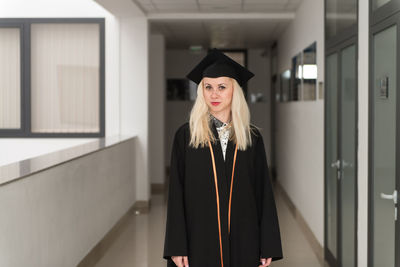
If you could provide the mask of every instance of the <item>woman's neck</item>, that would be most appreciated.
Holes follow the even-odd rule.
[[[225,123],[229,123],[231,115],[230,112],[231,114],[230,110],[226,111],[222,111],[217,113],[211,112],[210,113],[216,118],[221,121]]]

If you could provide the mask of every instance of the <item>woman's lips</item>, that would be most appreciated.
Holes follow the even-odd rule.
[[[212,105],[215,106],[219,105],[221,103],[219,102],[211,102]]]

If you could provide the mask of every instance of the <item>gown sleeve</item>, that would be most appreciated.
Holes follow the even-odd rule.
[[[263,140],[261,134],[258,134],[255,150],[255,168],[258,191],[257,198],[259,202],[260,212],[260,258],[272,258],[272,261],[283,259],[280,231],[276,207],[275,201],[272,188]]]
[[[175,266],[171,260],[171,256],[188,256],[187,243],[187,238],[185,217],[184,204],[184,139],[182,133],[181,135],[178,130],[175,135],[171,154],[170,175],[168,194],[167,219],[165,237],[163,258],[168,261],[168,266]]]

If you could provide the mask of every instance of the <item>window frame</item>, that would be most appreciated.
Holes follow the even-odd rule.
[[[361,0],[357,0],[356,7],[356,22],[348,27],[343,29],[335,35],[328,38],[327,31],[326,32],[327,20],[327,1],[329,0],[324,0],[324,33],[325,47],[329,49],[329,48],[334,47],[338,45],[344,41],[350,39],[354,36],[358,34],[358,30],[359,12],[358,14],[359,8],[359,1]],[[369,0],[367,1],[371,1],[373,0]]]
[[[373,0],[369,0],[369,9],[370,27],[371,27],[383,21],[387,18],[400,11],[400,1],[398,0],[391,0],[382,6],[374,10],[373,7]]]
[[[0,28],[19,27],[21,36],[21,76],[20,74],[21,82],[21,124],[19,129],[14,129],[0,128],[0,137],[9,137],[13,138],[22,137],[27,138],[40,137],[44,138],[55,137],[67,138],[98,137],[105,137],[105,18],[6,18],[0,20]],[[70,24],[73,23],[82,24],[86,23],[99,25],[99,112],[99,131],[95,133],[86,133],[82,132],[70,133],[35,133],[31,131],[31,64],[31,24],[38,24],[40,23],[45,24],[66,23]]]

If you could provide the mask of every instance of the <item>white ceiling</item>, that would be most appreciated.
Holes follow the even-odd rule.
[[[132,0],[137,3],[142,10],[146,13],[185,12],[267,12],[269,13],[274,12],[294,12],[297,8],[301,0]],[[315,0],[319,2],[323,0]]]
[[[206,48],[210,47],[227,48],[259,48],[266,47],[272,42],[277,39],[279,35],[295,16],[295,12],[302,0],[132,0],[146,13],[149,18],[152,33],[160,33],[164,35],[166,40],[167,48],[171,49],[178,48],[188,48],[192,45],[200,45]]]
[[[267,48],[279,35],[279,34],[289,22],[287,21],[271,21],[257,20],[259,21],[221,20],[216,21],[210,20],[198,20],[193,21],[157,21],[151,23],[151,31],[154,33],[160,33],[164,35],[166,39],[167,48],[188,48],[192,45],[200,45],[206,48],[210,47],[225,48]]]

